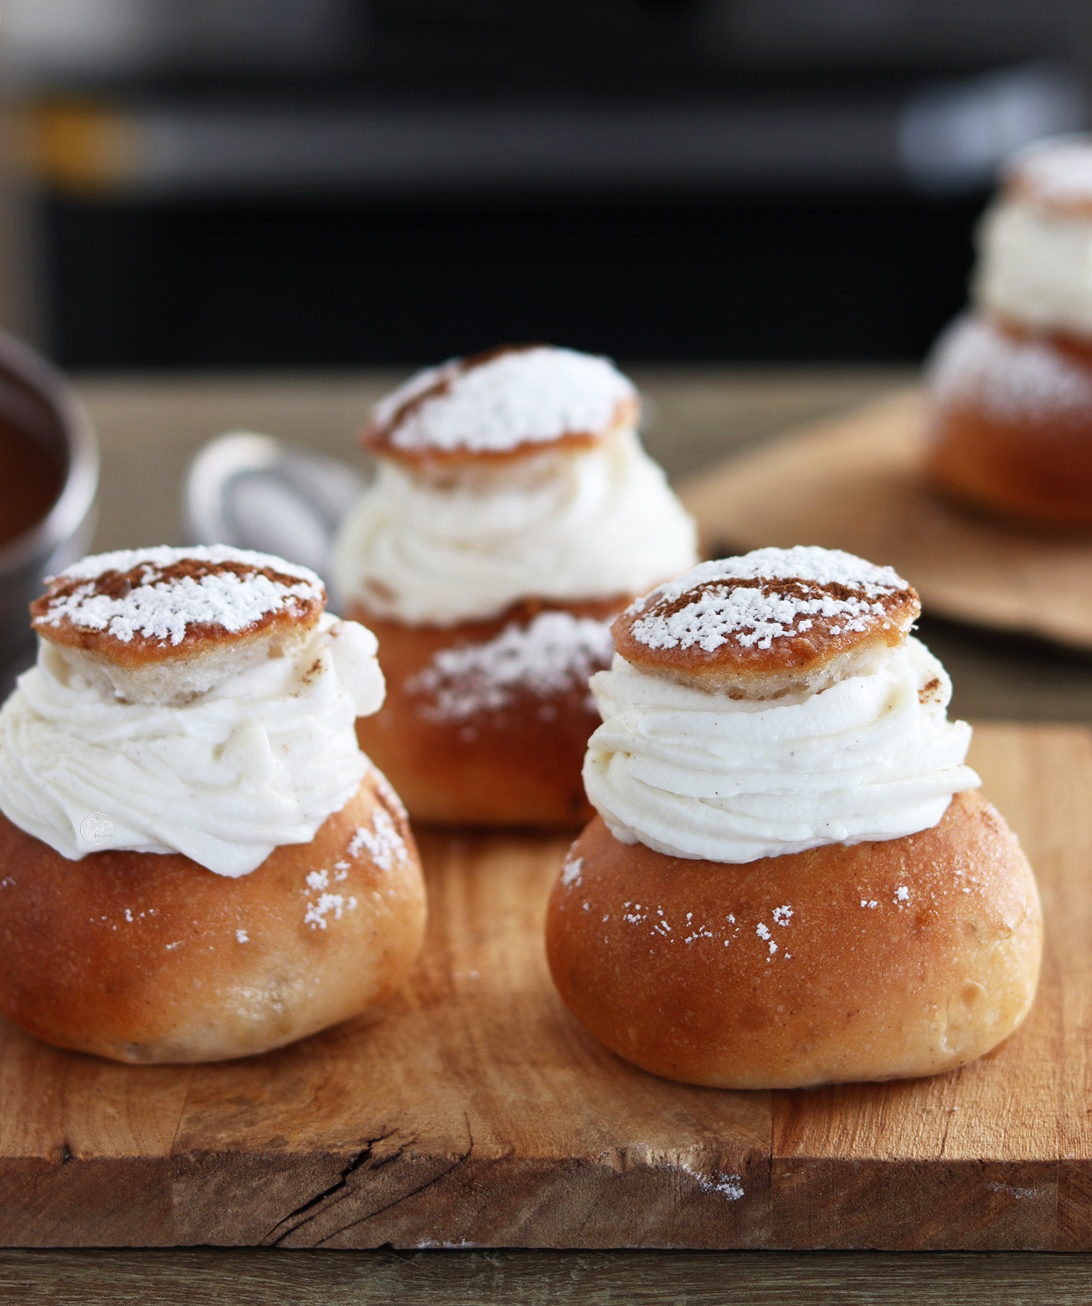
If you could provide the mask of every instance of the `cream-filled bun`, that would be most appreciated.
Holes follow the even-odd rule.
[[[494,824],[576,825],[590,814],[579,777],[586,740],[598,721],[587,687],[589,675],[610,664],[610,622],[638,592],[692,565],[696,557],[695,527],[642,447],[637,432],[639,400],[632,384],[605,359],[545,345],[501,349],[422,372],[378,405],[364,431],[364,445],[378,458],[377,476],[341,530],[333,563],[338,589],[349,597],[349,612],[377,631],[389,690],[385,709],[357,726],[362,745],[394,781],[414,818]]]
[[[548,905],[547,950],[554,981],[571,1012],[605,1046],[647,1070],[683,1082],[731,1088],[782,1088],[940,1073],[980,1056],[1010,1034],[1031,1007],[1039,966],[1043,925],[1034,877],[1011,830],[976,790],[979,778],[964,764],[971,727],[946,719],[951,686],[943,667],[909,632],[920,608],[916,593],[896,572],[835,550],[769,548],[699,566],[632,605],[614,624],[615,661],[591,682],[604,720],[590,741],[583,773],[598,814],[573,845]]]
[[[316,574],[272,556],[216,546],[185,549],[158,547],[88,557],[54,578],[31,609],[40,652],[0,711],[0,1013],[48,1042],[125,1061],[203,1061],[260,1053],[372,1009],[404,981],[422,942],[426,904],[419,860],[400,800],[356,744],[355,718],[380,706],[385,692],[372,632],[324,613],[325,591]]]
[[[1085,529],[1092,527],[1092,137],[1068,137],[1042,143],[1018,155],[1005,171],[1000,193],[980,224],[971,311],[956,321],[939,340],[928,365],[927,472],[937,487],[952,497],[1015,521],[1037,526]]]

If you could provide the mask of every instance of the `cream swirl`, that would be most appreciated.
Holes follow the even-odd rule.
[[[986,213],[978,232],[980,255],[972,290],[976,305],[999,317],[1033,329],[1068,330],[1084,336],[1092,336],[1092,217],[1078,213],[1052,212],[1027,199],[1003,198]]]
[[[637,593],[695,563],[695,525],[670,490],[662,469],[646,455],[634,430],[625,427],[592,447],[552,449],[505,464],[438,471],[382,460],[376,480],[342,528],[335,552],[334,577],[341,594],[358,597],[369,611],[410,624],[453,625],[465,620],[489,618],[527,597],[561,601]]]
[[[911,638],[897,648],[885,650],[857,673],[818,693],[799,692],[774,700],[736,700],[638,670],[616,655],[611,669],[593,676],[591,685],[604,720],[590,741],[583,774],[589,798],[619,841],[641,843],[669,855],[739,864],[828,844],[892,839],[937,825],[954,793],[977,786],[979,778],[964,764],[971,726],[945,718],[952,686],[941,664],[918,640]]]
[[[97,849],[80,831],[87,818],[101,812],[113,825],[109,848],[158,853],[181,852],[217,874],[235,877],[254,871],[277,846],[311,841],[321,824],[355,794],[370,764],[357,745],[353,720],[378,710],[385,692],[373,634],[364,627],[324,614],[289,656],[269,656],[180,706],[121,701],[83,676],[61,647],[40,640],[37,665],[22,676],[0,713],[0,809],[15,824],[74,861]]]

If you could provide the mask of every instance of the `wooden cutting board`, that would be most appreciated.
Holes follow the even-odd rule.
[[[926,614],[1045,638],[1083,649],[1092,649],[1092,538],[1052,537],[1003,526],[944,502],[929,491],[920,472],[920,394],[910,390],[865,407],[848,416],[789,433],[700,474],[681,488],[682,496],[699,521],[706,556],[721,556],[767,545],[811,544],[845,549],[878,563],[892,565],[919,590]]]
[[[562,839],[428,836],[422,840],[433,906],[430,941],[410,992],[377,1024],[342,1028],[262,1059],[192,1068],[125,1067],[51,1049],[0,1023],[0,1244],[35,1246],[235,1244],[341,1248],[445,1246],[775,1248],[1021,1248],[1092,1250],[1092,731],[1082,727],[989,725],[977,730],[971,760],[1023,841],[1040,878],[1049,928],[1039,1000],[1028,1022],[995,1054],[957,1073],[929,1080],[780,1093],[737,1093],[680,1086],[646,1075],[606,1053],[569,1019],[549,984],[540,940],[544,900],[565,852]]]

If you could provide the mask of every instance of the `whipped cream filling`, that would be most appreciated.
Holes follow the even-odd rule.
[[[74,861],[105,847],[157,853],[181,852],[215,873],[235,878],[255,870],[277,846],[309,842],[326,819],[352,799],[371,764],[357,746],[354,720],[377,711],[385,696],[374,635],[362,626],[324,614],[290,656],[273,656],[230,677],[181,706],[126,702],[111,696],[80,673],[61,648],[41,639],[36,666],[23,674],[0,712],[0,809],[15,824]]]
[[[495,616],[528,597],[561,601],[637,593],[693,565],[696,558],[696,528],[668,485],[662,469],[645,454],[635,431],[626,427],[590,448],[554,449],[501,464],[439,473],[382,460],[377,478],[342,527],[334,554],[334,578],[340,593],[357,597],[368,611],[409,624],[447,625]]]
[[[1092,218],[1072,213],[1051,213],[1027,200],[1005,199],[988,210],[979,228],[979,258],[972,290],[975,303],[994,315],[1031,328],[1065,330],[1092,337]]]
[[[909,637],[903,645],[880,653],[858,673],[820,692],[791,694],[772,701],[737,700],[639,671],[616,655],[611,668],[590,680],[604,721],[591,737],[584,767],[586,793],[616,838],[627,843],[640,842],[664,854],[738,864],[830,844],[893,839],[937,825],[955,793],[979,785],[978,775],[964,764],[972,730],[967,723],[946,720],[952,686],[940,662],[917,640]]]

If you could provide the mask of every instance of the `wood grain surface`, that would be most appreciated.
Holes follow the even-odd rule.
[[[0,1300],[23,1306],[215,1306],[391,1306],[480,1306],[483,1302],[511,1306],[711,1306],[728,1302],[757,1306],[933,1306],[983,1306],[1077,1306],[1092,1300],[1088,1262],[1084,1256],[1035,1253],[962,1253],[901,1255],[880,1253],[467,1251],[454,1255],[437,1252],[339,1252],[206,1249],[162,1251],[0,1251]]]
[[[779,437],[760,448],[709,470],[683,488],[683,498],[698,519],[711,556],[767,545],[813,544],[846,549],[876,562],[893,565],[917,587],[928,614],[1053,640],[1092,651],[1092,539],[1047,536],[1007,527],[945,503],[930,492],[920,473],[919,395],[908,390],[845,416]]]
[[[1092,732],[1080,727],[987,727],[977,730],[972,760],[1020,836],[1040,876],[1048,924],[1047,960],[1039,999],[1028,1022],[994,1056],[935,1080],[774,1094],[721,1092],[671,1084],[644,1074],[606,1053],[569,1019],[548,982],[540,939],[544,898],[564,855],[563,839],[426,836],[421,840],[433,903],[430,941],[411,988],[378,1024],[337,1029],[262,1059],[194,1068],[126,1067],[48,1048],[8,1026],[0,1026],[0,1242],[13,1246],[159,1246],[199,1244],[342,1248],[378,1247],[979,1248],[1092,1249],[1088,1026],[1092,973],[1086,947],[1092,910]]]

